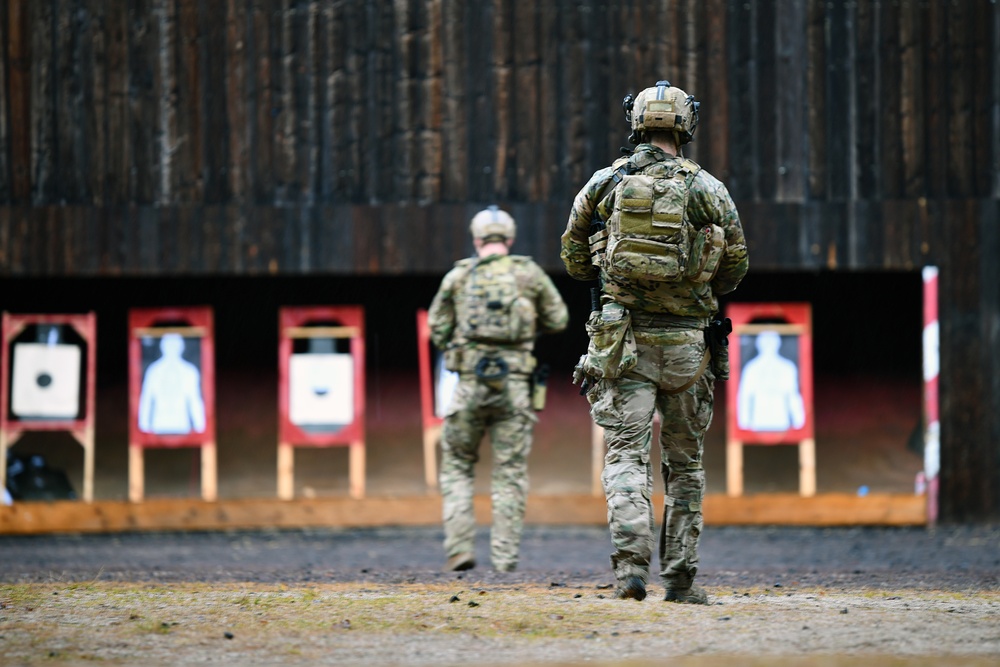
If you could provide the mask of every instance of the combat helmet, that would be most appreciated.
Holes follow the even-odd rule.
[[[493,205],[475,214],[470,223],[470,231],[474,239],[479,239],[483,241],[514,240],[516,229],[515,220],[506,212]]]
[[[643,90],[634,97],[630,94],[622,101],[626,117],[633,131],[629,139],[634,145],[642,142],[642,134],[648,131],[664,131],[673,133],[678,147],[691,141],[698,123],[698,112],[700,103],[681,89],[674,87],[667,80],[660,80],[654,86]]]

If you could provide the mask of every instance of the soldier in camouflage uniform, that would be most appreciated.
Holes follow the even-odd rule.
[[[728,377],[728,358],[720,336],[714,359],[709,352],[708,326],[718,310],[717,295],[733,292],[748,269],[747,249],[737,210],[725,186],[691,160],[681,157],[680,146],[691,140],[697,121],[697,101],[664,80],[626,101],[626,115],[633,128],[634,153],[595,173],[576,197],[561,244],[561,258],[573,279],[601,281],[600,309],[592,313],[587,328],[592,340],[577,372],[587,377],[592,419],[605,430],[607,450],[603,475],[614,554],[610,557],[618,583],[617,598],[645,599],[654,533],[650,455],[654,410],[661,416],[661,470],[666,490],[663,522],[659,538],[660,572],[668,602],[707,603],[705,591],[695,584],[705,482],[702,460],[704,437],[712,418],[714,380]]]
[[[536,417],[533,411],[531,377],[537,363],[532,353],[536,334],[560,332],[568,323],[567,307],[550,278],[528,257],[508,254],[515,235],[515,223],[508,214],[493,207],[477,214],[469,225],[478,256],[460,260],[444,278],[428,312],[433,343],[444,351],[446,367],[461,376],[447,411],[442,436],[442,460],[440,477],[448,570],[463,570],[475,567],[474,550],[473,476],[480,442],[488,430],[492,449],[492,499],[491,562],[498,571],[513,571],[517,565],[528,481],[527,464]]]

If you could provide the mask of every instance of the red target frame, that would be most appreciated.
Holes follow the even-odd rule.
[[[68,431],[84,448],[83,500],[90,503],[93,499],[94,453],[95,442],[96,362],[96,315],[92,312],[84,314],[12,314],[4,312],[0,326],[0,345],[2,349],[0,356],[0,487],[6,486],[6,465],[7,451],[28,431]],[[37,419],[25,420],[12,420],[9,413],[11,370],[10,345],[27,327],[35,325],[59,325],[71,327],[87,345],[85,390],[83,418],[69,421]]]
[[[435,408],[435,385],[432,344],[428,318],[428,310],[418,308],[416,316],[421,410],[425,479],[427,487],[434,490],[438,487],[437,470],[437,445],[441,437],[443,419],[437,416]]]
[[[129,311],[128,325],[129,387],[129,499],[136,503],[144,498],[144,448],[201,447],[201,492],[204,500],[213,501],[217,498],[216,410],[215,381],[214,321],[212,308],[206,306],[134,309]],[[142,431],[139,427],[140,400],[143,381],[142,338],[161,338],[167,334],[178,334],[186,338],[198,338],[200,342],[200,373],[202,400],[205,408],[205,431],[183,434],[159,434]]]
[[[767,445],[794,444],[799,445],[800,473],[800,495],[815,496],[815,442],[814,427],[811,306],[807,303],[738,303],[727,305],[726,316],[731,319],[733,328],[729,344],[730,379],[726,384],[727,406],[727,491],[729,496],[740,496],[743,492],[743,460],[742,445],[747,444]],[[799,392],[803,400],[804,421],[801,427],[777,431],[762,431],[740,428],[737,416],[742,367],[740,335],[758,334],[766,331],[797,338],[799,355],[797,361]]]
[[[287,307],[279,309],[279,402],[278,409],[279,431],[278,454],[278,497],[284,499],[294,498],[294,446],[326,447],[349,446],[349,480],[351,497],[362,498],[365,493],[365,348],[364,308],[360,306],[311,306],[307,307]],[[353,363],[353,421],[336,432],[328,433],[307,432],[291,421],[290,386],[290,363],[295,340],[310,338],[348,339]],[[333,327],[330,322],[338,323]]]

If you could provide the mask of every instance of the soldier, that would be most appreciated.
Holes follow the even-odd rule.
[[[698,121],[698,103],[683,91],[662,81],[625,100],[626,119],[631,123],[634,152],[594,174],[575,199],[561,243],[561,258],[573,279],[601,281],[600,294],[586,327],[591,341],[578,367],[576,381],[584,377],[593,420],[605,430],[607,452],[602,476],[614,551],[611,560],[618,583],[616,598],[645,599],[654,528],[650,455],[654,409],[661,417],[661,470],[666,490],[663,523],[660,534],[660,574],[666,589],[666,601],[706,604],[708,595],[695,583],[704,489],[703,440],[712,418],[714,379],[729,377],[724,324],[716,318],[719,295],[734,291],[748,269],[747,250],[736,207],[724,185],[680,152],[681,146],[691,140]]]
[[[517,565],[528,484],[526,460],[531,448],[533,427],[537,419],[533,410],[543,407],[536,401],[533,406],[531,379],[537,363],[532,353],[536,334],[560,332],[568,322],[567,307],[548,275],[530,258],[508,254],[515,237],[515,222],[510,215],[494,206],[475,215],[470,226],[477,257],[460,260],[444,278],[428,312],[433,343],[444,351],[446,368],[461,375],[447,411],[442,436],[442,460],[440,477],[448,570],[466,570],[475,566],[474,550],[473,475],[480,442],[488,428],[493,453],[491,559],[494,569],[513,572]],[[536,396],[544,396],[538,382]]]

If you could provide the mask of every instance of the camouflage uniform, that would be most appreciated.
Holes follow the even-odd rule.
[[[706,357],[705,326],[718,308],[717,295],[733,291],[748,270],[746,246],[736,207],[723,184],[689,160],[685,161],[694,173],[684,213],[696,229],[711,223],[723,228],[726,246],[714,279],[703,284],[684,279],[674,282],[616,280],[592,263],[589,241],[591,219],[600,204],[603,219],[614,197],[614,189],[599,201],[615,171],[628,159],[623,158],[610,167],[597,171],[575,199],[562,241],[561,257],[571,277],[582,280],[602,279],[602,302],[625,305],[631,319],[634,365],[620,376],[598,380],[588,393],[592,417],[605,431],[607,450],[603,478],[614,551],[611,560],[619,582],[638,575],[645,584],[651,559],[654,525],[650,455],[654,409],[661,415],[661,470],[666,490],[663,524],[660,535],[660,575],[668,590],[690,588],[698,567],[698,541],[702,527],[701,506],[705,485],[702,461],[704,436],[712,420],[714,376],[709,368],[689,387],[678,392],[697,374]],[[651,144],[640,144],[632,157],[640,163],[682,161]]]
[[[429,323],[434,344],[445,351],[447,367],[460,372],[460,380],[447,411],[442,436],[442,461],[440,475],[445,533],[445,550],[449,557],[473,551],[475,524],[473,509],[473,475],[480,442],[488,429],[492,450],[492,504],[491,559],[495,569],[512,571],[517,565],[528,484],[527,458],[531,448],[533,427],[537,419],[531,406],[529,377],[536,364],[533,355],[534,333],[553,333],[565,329],[568,319],[567,308],[550,278],[528,257],[500,255],[484,257],[461,260],[444,278],[429,310]],[[476,266],[515,273],[518,295],[528,308],[531,336],[519,342],[503,345],[469,341],[462,323],[469,318],[469,299],[467,287],[471,270]],[[510,373],[501,380],[487,382],[478,378],[474,372],[476,363],[485,356],[496,356],[506,361]]]

